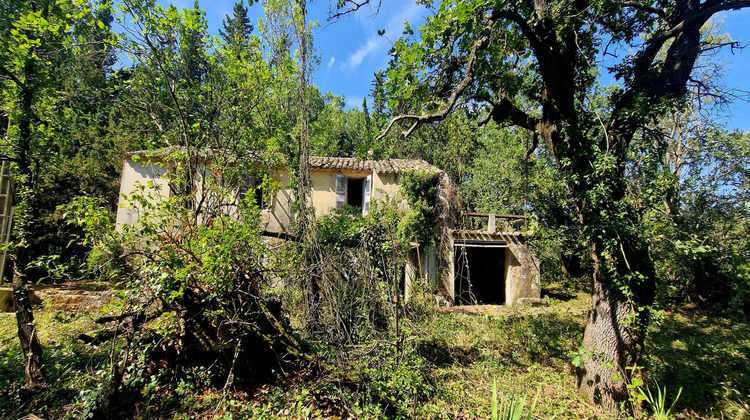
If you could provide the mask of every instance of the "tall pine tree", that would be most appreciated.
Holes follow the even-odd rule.
[[[226,15],[226,19],[222,21],[222,28],[219,29],[219,34],[235,53],[237,57],[248,47],[250,40],[250,36],[254,29],[253,25],[247,15],[248,9],[242,0],[234,4],[233,16]],[[254,0],[249,0],[248,5],[252,6]]]

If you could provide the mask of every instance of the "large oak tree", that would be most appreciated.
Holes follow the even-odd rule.
[[[697,58],[705,49],[700,30],[716,13],[750,6],[750,1],[706,0],[649,1],[577,0],[497,0],[445,1],[435,8],[417,37],[407,25],[406,36],[396,41],[386,83],[390,110],[396,112],[382,137],[397,132],[405,139],[422,125],[440,121],[462,106],[482,106],[490,119],[503,126],[516,126],[534,133],[533,149],[543,141],[568,189],[575,208],[568,220],[581,228],[592,264],[593,284],[591,306],[583,341],[583,362],[579,369],[579,387],[587,398],[609,409],[616,409],[628,396],[626,384],[631,367],[640,363],[650,309],[655,297],[655,274],[647,243],[639,226],[642,214],[627,196],[626,168],[631,144],[640,131],[660,115],[684,102]],[[614,87],[601,88],[601,75],[618,80]],[[349,2],[356,8],[362,2]]]

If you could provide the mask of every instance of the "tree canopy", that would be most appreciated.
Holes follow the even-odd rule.
[[[655,305],[673,301],[718,305],[740,314],[750,311],[750,180],[750,134],[722,129],[714,113],[732,94],[721,88],[719,68],[705,54],[733,43],[711,19],[719,13],[750,6],[743,0],[421,0],[429,15],[418,31],[407,23],[402,37],[393,41],[388,68],[374,73],[361,108],[347,108],[345,98],[315,87],[312,76],[320,60],[304,0],[237,1],[214,38],[198,1],[183,9],[150,0],[95,1],[11,0],[0,3],[0,160],[10,162],[15,210],[8,252],[12,260],[18,331],[27,386],[43,385],[47,371],[27,287],[30,283],[97,278],[114,282],[123,289],[115,320],[110,366],[102,370],[92,398],[93,413],[104,417],[131,398],[147,401],[164,388],[170,399],[188,389],[221,382],[227,392],[236,377],[247,384],[290,367],[326,371],[342,383],[375,383],[364,398],[401,411],[432,392],[424,373],[438,363],[439,341],[406,339],[435,314],[435,284],[420,285],[423,301],[402,303],[404,266],[422,258],[427,246],[435,245],[440,222],[462,230],[462,213],[523,213],[529,242],[542,261],[544,281],[592,292],[583,342],[573,359],[580,389],[589,400],[610,410],[637,410],[632,392],[645,353],[646,335]],[[397,175],[408,211],[397,204],[372,207],[370,214],[343,210],[315,219],[310,203],[310,154],[363,158],[419,158],[445,170],[445,190],[432,173]],[[142,204],[142,222],[131,227],[114,226],[123,151],[171,150],[165,170],[171,192],[163,202],[150,201],[151,187],[143,185],[127,199]],[[262,228],[262,211],[251,198],[278,190],[268,171],[286,165],[297,230],[271,238]],[[334,17],[363,8],[368,0],[331,1]],[[349,356],[366,368],[351,375],[337,363]],[[254,25],[247,8],[263,6],[266,15]],[[456,214],[437,214],[447,201]]]
[[[626,382],[611,379],[624,375],[640,361],[650,309],[655,297],[656,273],[641,226],[643,214],[628,196],[625,172],[633,141],[654,119],[685,102],[697,58],[708,46],[702,41],[701,28],[718,12],[750,6],[747,1],[620,2],[616,1],[441,1],[417,38],[409,27],[393,47],[386,87],[393,116],[381,137],[401,126],[400,136],[408,137],[423,125],[441,121],[460,107],[479,107],[494,123],[525,129],[534,134],[529,154],[542,142],[550,153],[573,201],[567,216],[568,224],[579,224],[593,262],[593,308],[583,343],[589,355],[579,369],[581,390],[593,401],[614,409],[627,398]],[[601,71],[614,76],[618,84],[605,88],[599,83]],[[604,66],[603,56],[615,56],[614,64]]]

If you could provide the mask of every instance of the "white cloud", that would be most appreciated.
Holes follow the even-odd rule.
[[[334,56],[332,56],[327,65],[327,68],[332,68],[335,63],[336,60]]]
[[[405,21],[413,22],[421,11],[421,6],[410,1],[407,6],[393,15],[388,21],[385,26],[385,36],[371,35],[364,44],[348,56],[346,60],[342,65],[342,69],[347,70],[354,70],[369,56],[383,51],[389,43],[393,41],[401,35],[403,31]]]
[[[381,37],[370,37],[367,41],[365,45],[362,46],[349,56],[343,65],[343,68],[349,70],[353,70],[357,68],[367,56],[380,49],[381,46],[385,44],[385,39]]]

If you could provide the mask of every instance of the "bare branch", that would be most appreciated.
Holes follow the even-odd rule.
[[[452,89],[450,97],[444,107],[437,112],[419,115],[409,114],[404,114],[394,117],[389,123],[383,132],[377,136],[376,141],[382,140],[392,129],[397,122],[410,120],[413,121],[412,125],[401,133],[402,138],[405,138],[412,134],[422,124],[440,121],[446,118],[455,107],[461,95],[468,86],[473,82],[474,78],[473,72],[475,67],[479,51],[486,47],[489,42],[491,30],[496,21],[493,14],[486,24],[482,35],[476,40],[471,49],[465,69],[462,81]]]
[[[347,15],[358,12],[362,8],[367,5],[371,5],[370,0],[345,0],[335,7],[331,6],[329,9],[329,14],[326,21],[335,21]],[[373,13],[373,16],[378,14],[381,6],[382,0],[378,0]]]
[[[707,52],[722,48],[728,46],[730,46],[732,50],[737,49],[743,49],[744,47],[739,44],[739,41],[727,41],[729,42],[716,43],[707,45],[701,48],[701,52]]]

